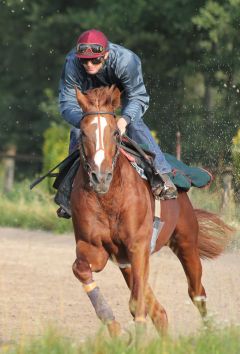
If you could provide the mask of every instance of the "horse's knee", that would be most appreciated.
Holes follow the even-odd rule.
[[[82,260],[81,260],[77,258],[73,264],[72,266],[72,270],[75,276],[82,282],[86,282],[92,279],[92,273],[91,269],[89,265],[86,261]]]
[[[134,319],[136,315],[137,305],[137,300],[135,300],[135,299],[131,297],[129,301],[129,310],[131,314],[133,317]],[[145,311],[144,315],[147,316],[147,309],[145,306]]]

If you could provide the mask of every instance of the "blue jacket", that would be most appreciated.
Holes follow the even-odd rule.
[[[67,55],[60,82],[59,93],[60,112],[65,120],[72,125],[79,128],[80,122],[82,115],[82,111],[78,104],[74,86],[77,85],[80,90],[84,92],[90,89],[115,84],[121,91],[124,90],[122,96],[122,107],[121,114],[128,122],[140,119],[147,109],[149,104],[149,98],[143,80],[140,58],[131,51],[119,45],[109,43],[109,55],[102,70],[95,75],[91,75],[87,74],[79,59],[75,55],[75,48]]]

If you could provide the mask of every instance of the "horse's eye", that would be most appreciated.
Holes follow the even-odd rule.
[[[120,136],[120,132],[119,129],[117,129],[113,132],[113,136],[116,138],[118,138]]]

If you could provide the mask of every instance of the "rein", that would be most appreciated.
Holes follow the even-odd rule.
[[[89,176],[93,170],[87,159],[87,158],[84,147],[82,138],[82,134],[80,131],[79,142],[79,147],[80,157],[83,163],[83,167],[86,172],[87,172]],[[121,135],[119,129],[115,132],[117,132],[116,139],[116,146],[117,148],[115,154],[113,158],[112,165],[112,169],[114,169],[120,150],[121,139]],[[83,113],[82,118],[83,120],[86,116],[91,115],[97,115],[99,119],[100,117],[100,115],[110,115],[116,118],[116,116],[114,112],[92,111],[88,112]]]

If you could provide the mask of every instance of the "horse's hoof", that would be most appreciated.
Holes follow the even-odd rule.
[[[140,334],[140,335],[144,333],[146,331],[147,325],[145,320],[145,322],[141,321],[137,322],[139,321],[135,321],[135,324],[136,334]]]
[[[142,349],[144,345],[145,347],[146,342],[147,334],[146,336],[147,327],[146,322],[140,321],[135,321],[135,342],[136,348],[139,348],[139,352],[141,347]]]
[[[113,321],[107,324],[108,330],[111,337],[116,337],[120,335],[121,333],[121,327],[119,323],[117,321],[113,320]]]

